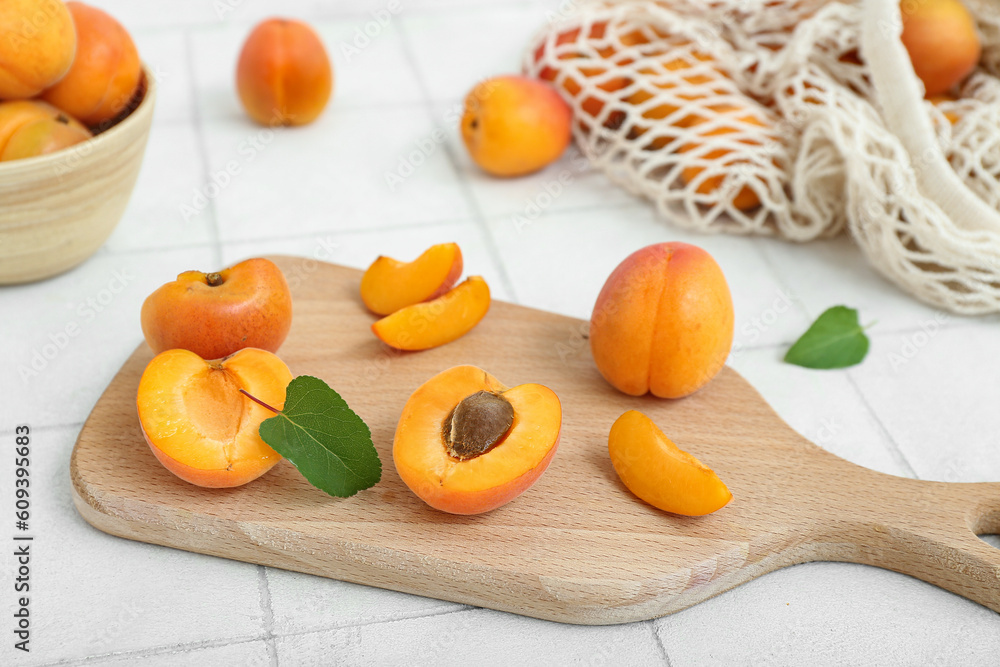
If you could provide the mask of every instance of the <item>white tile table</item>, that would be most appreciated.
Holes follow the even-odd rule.
[[[11,639],[13,555],[3,549],[0,665],[195,665],[532,664],[631,665],[996,665],[1000,659],[1000,615],[913,578],[862,566],[827,563],[801,565],[771,574],[671,617],[614,628],[563,625],[122,540],[95,531],[75,513],[69,493],[68,457],[79,428],[102,390],[141,338],[137,312],[145,295],[182,269],[211,267],[264,253],[298,254],[363,267],[378,254],[409,256],[431,243],[454,240],[462,244],[468,268],[487,277],[497,297],[586,319],[603,278],[626,254],[648,243],[675,239],[699,243],[721,261],[737,300],[737,345],[730,360],[798,431],[845,458],[882,471],[934,480],[1000,480],[1000,334],[997,317],[971,319],[945,316],[912,300],[878,277],[845,238],[800,246],[771,240],[697,236],[674,229],[582,163],[574,150],[546,171],[520,180],[492,180],[473,169],[456,136],[453,108],[477,78],[517,70],[521,49],[559,0],[400,0],[401,12],[357,54],[345,46],[388,0],[169,0],[89,0],[121,18],[161,82],[155,125],[138,186],[121,225],[97,256],[65,275],[37,284],[0,289],[0,344],[6,361],[0,392],[0,439],[9,444],[16,423],[34,428],[35,551],[32,652],[14,653]],[[333,104],[315,126],[265,135],[242,115],[232,86],[240,41],[256,20],[276,12],[309,20],[322,34],[335,62],[337,85]],[[868,361],[845,372],[810,372],[781,363],[784,348],[826,307],[840,303],[860,308],[865,322],[877,320]],[[415,150],[425,150],[423,162],[391,190],[384,176]],[[5,512],[12,494],[12,459],[5,443],[0,461],[0,501]],[[186,209],[233,162],[239,172],[191,212]],[[53,339],[65,343],[32,374],[18,374]]]

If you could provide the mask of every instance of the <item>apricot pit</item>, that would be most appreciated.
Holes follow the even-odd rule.
[[[482,455],[498,444],[509,432],[514,420],[513,406],[501,395],[483,389],[463,399],[452,411],[443,426],[443,435],[449,454],[460,460],[466,460]]]

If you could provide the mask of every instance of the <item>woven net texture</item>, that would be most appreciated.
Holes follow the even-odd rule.
[[[927,100],[914,91],[912,100],[929,121],[932,150],[913,156],[893,130],[895,119],[886,115],[887,101],[919,89],[911,68],[873,78],[871,66],[885,68],[880,50],[899,38],[899,26],[862,45],[865,21],[873,20],[863,3],[816,0],[669,0],[669,4],[647,0],[585,1],[552,20],[532,42],[524,57],[525,73],[551,82],[574,110],[574,138],[588,158],[620,186],[651,201],[663,217],[681,227],[712,233],[770,235],[801,242],[848,232],[877,271],[925,303],[960,314],[1000,313],[1000,155],[1000,13],[987,3],[973,6],[983,44],[982,62],[955,95]],[[946,197],[929,198],[920,185],[935,178],[934,169],[952,172],[957,195],[993,210],[972,219]]]

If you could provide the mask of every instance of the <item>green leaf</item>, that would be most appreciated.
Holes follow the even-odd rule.
[[[294,465],[312,485],[333,496],[349,497],[376,484],[381,478],[381,462],[372,441],[370,429],[360,417],[350,409],[341,396],[320,379],[309,376],[298,376],[288,384],[283,411],[261,423],[258,433],[265,442]]]
[[[864,359],[869,349],[869,340],[859,322],[857,310],[841,306],[835,306],[825,311],[795,343],[784,356],[784,362],[814,369],[827,369],[844,368],[858,364]]]

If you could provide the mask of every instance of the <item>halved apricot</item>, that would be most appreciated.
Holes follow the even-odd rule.
[[[185,481],[204,487],[232,487],[242,485],[264,474],[282,458],[258,436],[259,424],[274,414],[241,393],[240,388],[279,411],[283,405],[287,386],[292,378],[289,368],[275,355],[262,349],[245,348],[221,360],[206,361],[193,352],[181,349],[173,349],[160,353],[148,364],[139,383],[137,405],[142,432],[154,455],[166,468]]]
[[[439,373],[416,390],[407,401],[395,432],[393,458],[397,472],[409,488],[430,506],[454,514],[477,514],[497,508],[521,494],[539,478],[549,464],[557,449],[561,428],[561,404],[555,393],[543,385],[527,384],[507,388],[485,370],[464,364]]]
[[[609,433],[609,451],[614,468],[627,488],[638,497],[653,506],[672,513],[690,516],[698,516],[711,513],[725,506],[732,498],[731,492],[712,470],[690,454],[680,449],[646,416],[636,410],[628,410],[616,420]]]
[[[445,243],[431,246],[416,259],[410,262],[403,262],[381,255],[371,264],[362,277],[360,291],[363,302],[373,312],[380,315],[388,315],[402,308],[437,298],[452,288],[462,273],[463,261],[461,250],[456,243]]]
[[[479,276],[471,276],[451,290],[434,300],[405,307],[372,324],[372,330],[379,339],[394,348],[402,350],[421,350],[433,348],[453,341],[468,333],[488,312],[491,300],[488,284]]]

